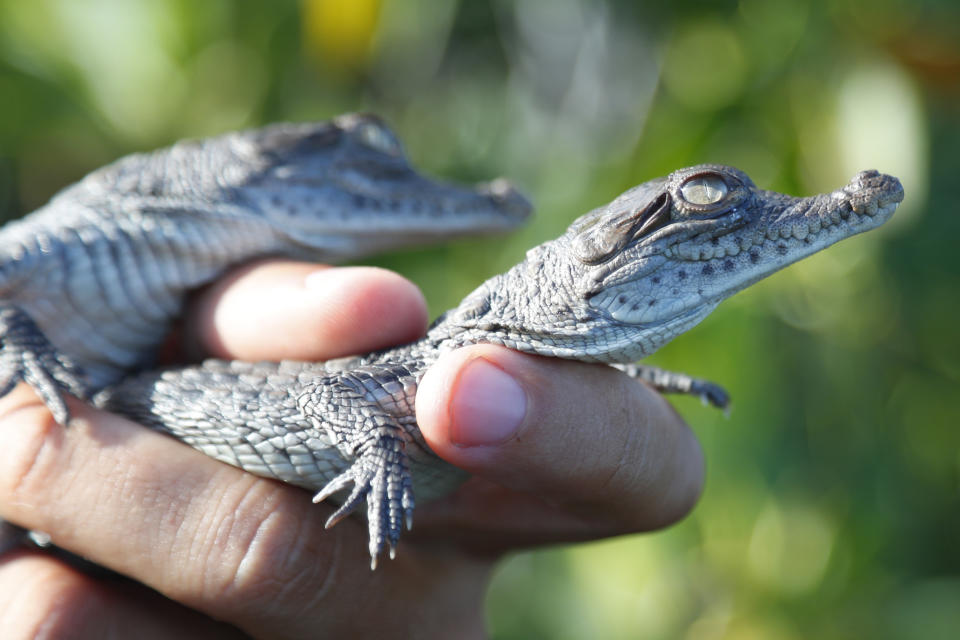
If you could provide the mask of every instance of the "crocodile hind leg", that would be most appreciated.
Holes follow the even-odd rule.
[[[629,375],[648,384],[658,391],[664,393],[678,393],[698,396],[705,403],[720,409],[725,409],[729,407],[730,397],[727,391],[718,384],[705,380],[692,377],[682,373],[674,372],[656,367],[640,364],[612,365]]]
[[[79,397],[85,397],[85,387],[81,370],[66,357],[58,353],[33,320],[25,312],[13,305],[0,303],[0,397],[8,394],[19,381],[27,382],[39,395],[58,423],[65,424],[69,421],[69,413],[61,392],[66,391]]]
[[[374,568],[384,548],[392,558],[404,527],[410,529],[414,507],[413,464],[422,471],[433,462],[443,470],[447,464],[421,446],[414,418],[415,376],[406,365],[384,365],[358,366],[329,373],[320,365],[309,363],[251,363],[208,360],[200,366],[141,374],[127,378],[95,395],[93,405],[123,415],[174,437],[212,457],[263,477],[274,478],[315,492],[314,503],[328,500],[339,506],[327,522],[328,529],[366,504],[371,564]],[[435,482],[445,491],[444,478],[435,479],[424,477],[428,491]]]
[[[404,525],[411,529],[414,504],[412,480],[404,451],[404,439],[387,434],[382,434],[369,440],[362,445],[358,456],[349,468],[329,482],[313,499],[316,504],[352,484],[352,490],[335,513],[331,515],[325,526],[329,528],[354,511],[364,499],[366,500],[369,537],[369,551],[371,558],[371,569],[376,569],[379,555],[385,545],[389,547],[389,555],[392,560]]]

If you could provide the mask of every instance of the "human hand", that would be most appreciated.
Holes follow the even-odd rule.
[[[54,543],[136,580],[136,584],[87,575],[42,552],[20,551],[0,558],[0,625],[10,637],[99,637],[111,631],[122,637],[242,637],[241,631],[256,637],[373,636],[482,637],[482,602],[492,564],[506,551],[549,543],[591,539],[663,527],[684,516],[699,496],[703,473],[701,450],[688,429],[661,397],[611,368],[524,355],[491,345],[475,345],[446,355],[424,376],[417,398],[418,422],[435,453],[475,474],[455,495],[417,507],[414,530],[403,535],[397,559],[369,572],[365,522],[350,517],[327,532],[323,527],[331,507],[312,504],[308,492],[242,472],[124,419],[71,402],[74,420],[67,430],[57,425],[31,391],[23,386],[0,401],[0,517],[51,534]],[[360,268],[318,270],[315,266],[273,261],[242,269],[199,296],[183,329],[189,351],[242,359],[325,359],[408,341],[422,333],[427,319],[422,296],[409,282],[381,270]]]

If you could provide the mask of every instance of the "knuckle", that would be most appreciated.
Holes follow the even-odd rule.
[[[325,595],[339,554],[338,535],[324,534],[321,514],[326,512],[292,489],[258,479],[236,493],[221,500],[203,546],[204,560],[201,564],[203,593],[196,595],[203,601],[203,608],[240,620],[254,610],[261,616],[266,611],[276,610],[284,601],[315,601]]]

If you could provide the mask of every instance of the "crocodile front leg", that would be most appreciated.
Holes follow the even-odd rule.
[[[636,363],[629,364],[617,364],[611,365],[632,377],[648,384],[661,393],[677,393],[697,396],[705,403],[720,409],[728,409],[730,400],[729,393],[720,385],[706,380],[695,378],[685,374],[647,365]]]
[[[58,423],[66,424],[69,419],[69,412],[62,396],[63,390],[82,399],[86,397],[86,387],[81,370],[65,355],[57,351],[29,315],[14,305],[0,302],[0,397],[4,396],[20,381],[27,382],[39,395]]]

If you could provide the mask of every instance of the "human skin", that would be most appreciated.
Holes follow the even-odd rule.
[[[0,557],[0,626],[6,638],[197,638],[238,637],[281,638],[344,637],[484,637],[483,602],[492,567],[506,552],[551,544],[595,539],[662,528],[684,517],[696,502],[703,484],[703,454],[690,430],[661,396],[609,367],[525,355],[492,345],[473,345],[445,355],[426,373],[417,395],[418,423],[433,451],[474,475],[453,496],[417,507],[413,530],[404,534],[395,559],[370,572],[365,521],[352,517],[325,531],[331,506],[312,504],[308,492],[226,466],[170,438],[71,400],[73,420],[68,428],[58,426],[31,390],[22,385],[0,401],[0,517],[50,535],[56,544],[131,579],[87,573],[39,550],[15,550]],[[194,298],[182,327],[178,361],[210,356],[252,360],[321,360],[411,341],[424,332],[428,313],[417,287],[391,272],[367,267],[329,268],[286,261],[265,261],[236,270]]]

